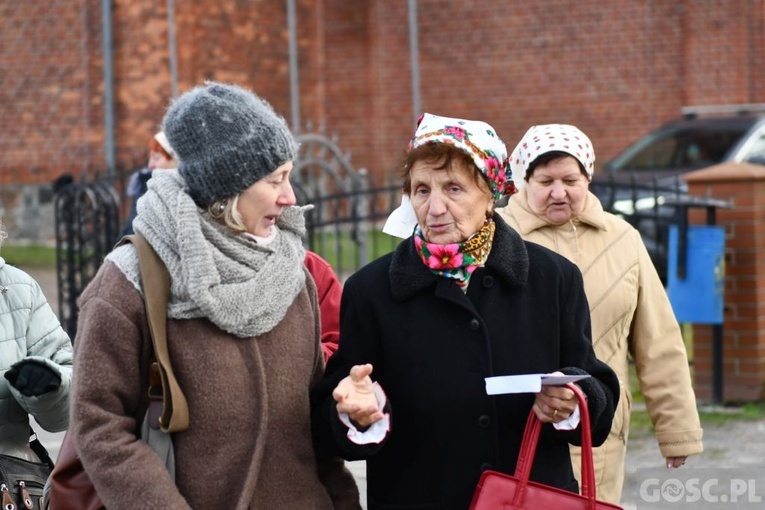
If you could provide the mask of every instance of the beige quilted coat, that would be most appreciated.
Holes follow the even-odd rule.
[[[662,457],[688,456],[702,452],[702,434],[682,336],[665,291],[638,232],[624,220],[604,211],[599,201],[592,193],[588,193],[584,210],[579,219],[560,226],[551,226],[529,210],[525,190],[521,189],[499,213],[525,239],[545,246],[571,259],[582,271],[592,318],[593,345],[597,356],[615,371],[620,380],[622,393],[608,440],[594,452],[594,456],[599,500],[619,502],[624,476],[624,464],[630,419],[631,402],[628,354],[634,358],[640,384],[655,431]],[[579,466],[578,449],[572,449],[575,471]],[[663,460],[657,456],[657,468]]]

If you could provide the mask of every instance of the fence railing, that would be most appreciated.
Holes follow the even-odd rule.
[[[98,181],[72,182],[56,191],[55,205],[57,277],[60,321],[71,338],[75,338],[78,315],[77,299],[96,273],[115,243],[121,229],[119,196],[112,185]],[[354,189],[313,197],[311,187],[305,183],[295,183],[294,187],[300,204],[313,204],[314,208],[307,214],[307,228],[306,247],[324,257],[343,280],[363,265],[383,254],[393,250],[399,241],[381,232],[385,219],[400,200],[400,186],[390,184],[371,188],[371,179],[364,179],[361,185]]]
[[[401,185],[389,184],[381,186],[370,186],[370,181],[365,181],[365,185],[357,190],[312,197],[303,196],[299,199],[302,204],[311,204],[315,207],[307,214],[307,229],[306,248],[317,253],[328,261],[342,280],[370,261],[393,250],[400,240],[382,233],[382,227],[389,214],[400,203]]]
[[[393,176],[387,182],[379,184],[363,169],[355,169],[350,164],[350,156],[342,153],[334,140],[314,133],[299,136],[301,151],[292,175],[293,186],[299,204],[313,204],[313,209],[307,213],[307,229],[306,248],[327,259],[342,281],[370,261],[394,249],[400,240],[382,233],[382,228],[388,216],[400,204],[401,186]],[[61,321],[68,333],[74,338],[77,322],[77,299],[95,274],[115,242],[120,229],[120,199],[113,186],[102,181],[71,183],[58,190],[55,200],[57,265],[60,314]],[[627,179],[601,178],[591,182],[590,189],[602,202],[604,209],[623,217],[639,231],[662,279],[666,278],[669,225],[678,222],[676,203],[687,201],[686,186],[679,180],[637,179],[633,176]]]
[[[78,313],[77,300],[80,294],[95,275],[106,256],[112,248],[120,229],[119,198],[113,187],[104,181],[71,183],[58,190],[55,196],[56,259],[59,309],[59,320],[72,339],[76,333]]]
[[[590,185],[590,190],[599,198],[604,209],[623,218],[638,230],[661,279],[666,283],[669,231],[670,225],[677,224],[681,211],[674,204],[689,200],[686,184],[677,177],[659,179],[650,177],[639,179],[632,175],[618,180],[609,174],[606,178],[596,179]]]

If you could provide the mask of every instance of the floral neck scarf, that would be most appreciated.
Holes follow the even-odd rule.
[[[457,284],[461,287],[466,288],[472,275],[476,268],[484,264],[491,250],[496,225],[492,219],[488,219],[479,231],[463,242],[445,245],[441,244],[429,243],[424,239],[421,227],[417,226],[414,233],[414,241],[416,249],[424,264],[436,274],[448,278],[455,279]]]

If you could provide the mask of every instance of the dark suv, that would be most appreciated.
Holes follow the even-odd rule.
[[[667,204],[685,199],[687,187],[680,177],[685,173],[724,162],[745,162],[765,164],[765,104],[687,107],[682,109],[682,117],[667,123],[637,140],[604,166],[594,177],[590,188],[600,199],[605,209],[622,216],[638,228],[661,277],[666,281],[667,250],[667,228],[670,223],[676,222],[676,208]]]

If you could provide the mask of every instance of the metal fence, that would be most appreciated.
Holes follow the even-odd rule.
[[[687,187],[679,176],[661,179],[648,176],[640,179],[633,174],[617,180],[610,175],[595,181],[590,184],[590,190],[599,198],[604,209],[623,218],[638,230],[661,279],[666,284],[669,243],[669,226],[685,220],[679,216],[687,211],[675,205],[693,200],[687,193]]]
[[[394,249],[400,240],[381,233],[385,219],[400,201],[400,185],[389,182],[377,185],[365,170],[353,169],[349,156],[341,152],[335,141],[321,135],[311,134],[300,136],[301,151],[293,172],[293,185],[299,205],[312,204],[314,208],[306,214],[307,233],[306,247],[326,259],[342,280],[371,260]],[[76,333],[78,313],[77,299],[94,276],[115,243],[122,226],[120,219],[121,200],[113,185],[97,178],[92,181],[71,182],[57,186],[55,198],[55,213],[57,276],[60,320],[72,339]]]
[[[306,247],[326,259],[342,281],[370,261],[393,250],[401,240],[382,233],[382,227],[388,216],[400,203],[401,189],[399,176],[391,176],[384,182],[378,182],[363,169],[355,169],[350,162],[350,156],[341,152],[335,141],[318,134],[307,134],[298,137],[301,149],[293,171],[293,186],[299,205],[312,204],[313,208],[306,215],[307,230]],[[62,323],[69,334],[74,337],[77,321],[77,299],[95,274],[115,242],[120,229],[120,199],[113,186],[103,181],[70,183],[57,191],[55,200],[57,264],[60,316]],[[590,188],[600,199],[606,210],[621,216],[638,229],[662,279],[666,278],[669,225],[679,223],[677,204],[690,199],[680,182],[598,180],[592,183]]]
[[[311,196],[298,191],[300,204],[311,204],[315,207],[306,214],[307,231],[306,248],[318,254],[328,261],[342,280],[370,261],[393,250],[400,240],[382,233],[384,222],[400,200],[401,186],[392,184],[377,187],[368,181],[361,189],[318,196]],[[301,185],[296,183],[295,188],[300,189]]]
[[[78,312],[77,300],[82,291],[92,279],[113,245],[120,229],[119,198],[113,187],[102,181],[92,182],[73,182],[57,190],[54,203],[55,209],[56,249],[57,278],[59,305],[59,320],[72,339],[76,332]]]
[[[307,213],[307,248],[317,253],[330,263],[340,278],[344,279],[366,263],[394,249],[399,240],[381,233],[381,229],[387,217],[400,201],[401,185],[395,182],[397,176],[392,176],[385,182],[379,183],[365,170],[352,167],[350,155],[341,151],[336,140],[314,133],[297,136],[301,149],[293,171],[293,184],[299,204],[313,204],[313,209]]]

